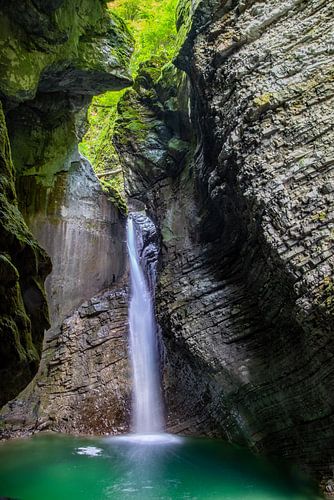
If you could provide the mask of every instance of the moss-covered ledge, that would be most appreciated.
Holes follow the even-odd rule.
[[[98,0],[67,1],[59,2],[55,9],[47,9],[35,1],[29,0],[21,3],[4,0],[0,7],[0,53],[1,65],[0,92],[9,99],[19,101],[34,98],[38,90],[44,92],[69,92],[73,94],[83,94],[94,95],[109,89],[121,89],[131,84],[131,77],[128,68],[133,42],[131,37],[122,20],[110,14],[103,3]]]

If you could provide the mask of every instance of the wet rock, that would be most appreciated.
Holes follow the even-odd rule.
[[[49,259],[30,232],[19,210],[14,185],[14,170],[10,155],[9,142],[2,107],[0,103],[0,237],[1,241],[0,260],[0,376],[0,406],[19,392],[37,371],[44,331],[49,326],[46,300],[43,289],[43,283],[46,276],[51,269],[51,264]]]
[[[155,214],[162,235],[162,256],[160,282],[157,293],[158,320],[162,328],[165,351],[165,385],[170,428],[189,433],[218,435],[260,451],[284,457],[301,464],[319,478],[328,475],[333,463],[334,424],[331,397],[334,376],[333,353],[333,194],[330,187],[333,180],[333,112],[331,88],[332,76],[329,34],[333,28],[332,6],[326,2],[287,2],[180,2],[179,23],[181,50],[175,64],[187,71],[191,87],[176,90],[189,105],[193,157],[187,156],[174,177],[168,173],[168,164],[163,175],[163,159],[158,177],[148,164],[135,156],[144,143],[132,135],[132,143],[124,141],[123,161],[127,169],[129,191],[147,204],[150,212]],[[160,111],[149,106],[153,124]]]
[[[119,89],[127,86],[132,82],[127,68],[132,50],[132,39],[122,21],[107,12],[105,5],[97,0],[82,2],[42,2],[30,0],[16,3],[4,0],[0,7],[2,12],[0,50],[2,65],[0,87],[2,95],[17,101],[35,98],[36,92],[69,92],[73,94],[87,94],[92,95],[112,88]]]
[[[88,301],[70,315],[60,326],[50,330],[46,335],[42,357],[38,373],[35,378],[19,397],[6,405],[0,413],[0,436],[5,438],[48,430],[78,434],[112,434],[127,431],[129,426],[129,412],[131,385],[128,362],[127,347],[127,292],[123,284]],[[90,314],[93,307],[95,314]]]
[[[329,493],[334,494],[334,482],[333,480],[329,480],[326,485],[325,489],[327,493]]]
[[[112,205],[103,192],[89,162],[77,153],[71,160],[69,170],[55,174],[53,187],[45,187],[38,182],[38,177],[33,175],[22,177],[19,182],[20,204],[25,218],[35,236],[52,258],[53,270],[46,282],[46,288],[52,325],[59,323],[84,300],[90,298],[123,276],[125,265],[125,219]],[[99,308],[110,306],[99,303],[90,307],[91,315],[100,312]]]
[[[187,155],[189,148],[187,129],[189,125],[187,114],[184,109],[184,104],[178,101],[177,85],[183,87],[187,85],[187,79],[171,65],[164,68],[164,79],[160,79],[161,70],[157,62],[153,60],[142,65],[133,90],[127,91],[118,104],[118,117],[116,121],[113,141],[118,152],[122,157],[122,165],[126,172],[126,190],[131,197],[140,198],[145,201],[145,194],[150,186],[168,176],[177,176]]]
[[[19,2],[4,0],[0,4],[1,18],[0,52],[1,60],[0,92],[7,123],[1,115],[1,250],[1,275],[4,280],[0,288],[2,306],[0,312],[1,343],[0,350],[0,405],[17,394],[31,379],[37,369],[45,329],[49,327],[47,307],[44,291],[44,279],[51,269],[50,260],[32,235],[23,219],[21,211],[40,244],[48,250],[55,264],[47,285],[52,321],[59,322],[85,299],[98,292],[122,274],[123,258],[122,242],[123,220],[103,194],[88,162],[78,155],[77,145],[85,130],[85,110],[94,94],[107,90],[124,88],[132,83],[128,68],[133,41],[123,22],[109,14],[104,3],[97,0],[66,2],[59,0],[26,0]]]

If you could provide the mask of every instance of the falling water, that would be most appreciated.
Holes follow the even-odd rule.
[[[141,225],[136,223],[133,216],[129,216],[127,227],[127,239],[130,265],[131,291],[129,310],[130,347],[133,376],[133,432],[140,434],[152,434],[162,432],[164,427],[160,386],[159,359],[157,340],[157,326],[155,321],[152,296],[154,289],[155,283],[148,283],[145,273],[145,267],[150,267],[149,252],[145,260],[145,254],[141,256],[143,248],[143,239],[141,231]],[[140,215],[136,217],[138,222],[146,221],[153,225],[146,217]]]

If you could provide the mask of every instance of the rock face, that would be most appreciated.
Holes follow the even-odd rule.
[[[25,390],[20,393],[18,397],[4,406],[1,412],[1,424],[0,435],[4,438],[29,434],[45,430],[78,434],[114,434],[128,431],[130,426],[130,411],[132,379],[128,353],[128,319],[127,286],[124,280],[119,280],[116,284],[110,285],[108,290],[95,296],[82,304],[61,322],[53,321],[52,327],[46,332],[41,360],[38,373]],[[145,263],[146,276],[153,294],[156,278],[158,250],[156,229],[150,220],[141,213],[136,213],[132,215],[141,228],[142,243],[140,257]],[[92,269],[87,270],[92,274],[98,263],[90,262]],[[67,219],[64,223],[69,225],[69,234],[71,229],[71,219]],[[80,189],[80,184],[75,177],[72,182]],[[58,275],[59,280],[66,284],[62,275]],[[50,277],[52,282],[56,277],[53,271]],[[120,242],[122,245],[124,236],[122,231]],[[110,221],[104,221],[110,230]],[[58,300],[64,299],[58,292]],[[72,269],[62,270],[68,274]],[[82,256],[86,253],[89,257],[89,247]],[[81,203],[85,203],[85,198],[81,197]],[[74,298],[71,302],[77,298],[73,289]],[[102,233],[104,227],[98,227]],[[62,315],[58,312],[58,320]],[[65,241],[71,240],[68,236]]]
[[[119,122],[124,125],[132,112],[143,106],[144,134],[134,133],[131,141],[115,139],[128,173],[128,189],[130,194],[144,201],[155,216],[161,231],[163,250],[157,304],[166,349],[165,385],[170,428],[175,431],[223,436],[261,451],[281,456],[302,464],[318,476],[331,474],[334,448],[332,389],[334,379],[333,346],[333,228],[333,108],[330,88],[332,81],[330,34],[333,28],[332,3],[315,1],[245,2],[181,2],[179,24],[182,41],[176,65],[187,72],[191,85],[172,90],[178,102],[191,102],[191,130],[186,138],[167,119],[168,99],[153,99],[162,83],[155,78],[149,98],[139,85],[123,110]],[[153,162],[147,162],[141,151],[151,142],[146,137],[158,137],[163,129],[166,136],[188,141],[188,152],[170,173],[169,161],[163,160],[155,171],[156,158],[169,158],[167,141],[159,141]]]
[[[44,330],[49,326],[47,305],[43,287],[44,279],[51,269],[51,264],[49,258],[33,237],[19,212],[14,183],[14,168],[11,160],[9,142],[2,107],[0,103],[0,237],[1,241],[0,262],[0,360],[0,406],[15,395],[26,385],[26,381],[32,378],[38,367],[39,355],[42,345]]]
[[[69,171],[56,173],[53,187],[36,186],[34,179],[30,177],[22,177],[19,191],[21,196],[20,202],[25,219],[37,239],[50,256],[53,263],[53,272],[47,277],[46,288],[52,326],[61,321],[84,300],[91,297],[122,277],[125,265],[124,238],[124,220],[111,204],[103,192],[89,162],[78,155],[72,161]]]
[[[333,466],[334,434],[332,391],[334,381],[333,344],[333,258],[333,156],[332,53],[330,35],[333,29],[332,2],[289,0],[266,2],[236,0],[232,2],[180,0],[178,23],[181,43],[175,65],[164,68],[162,76],[154,61],[142,67],[134,87],[120,102],[115,142],[125,169],[129,195],[144,202],[160,228],[162,253],[156,302],[165,351],[164,383],[170,431],[217,435],[266,453],[282,456],[305,466],[317,477],[329,475]],[[2,24],[3,79],[0,83],[12,149],[21,208],[52,254],[64,248],[58,239],[46,240],[52,226],[80,233],[83,223],[87,241],[96,234],[95,213],[89,202],[80,207],[82,222],[75,221],[78,207],[66,201],[75,199],[75,186],[79,185],[81,195],[96,187],[85,161],[77,157],[76,144],[83,128],[82,112],[92,93],[130,83],[123,67],[129,54],[127,37],[105,17],[101,1],[87,0],[80,2],[26,0],[18,22],[11,2],[0,3],[7,8]],[[126,428],[129,394],[124,334],[126,322],[124,292],[117,288],[88,302],[48,334],[38,376],[17,400],[7,405],[2,413],[11,433],[21,428],[103,433]],[[25,226],[18,211],[5,126],[1,125],[1,173],[5,171],[2,204],[5,249],[1,256],[2,298],[10,317],[1,310],[1,323],[14,343],[1,343],[2,357],[9,360],[4,380],[14,392],[13,373],[18,373],[15,359],[23,359],[20,384],[38,358],[33,332],[40,340],[46,320],[34,321],[45,303],[40,286],[49,268],[48,260]],[[121,267],[91,266],[88,258],[87,265],[103,287],[112,274],[121,275]],[[115,220],[107,210],[101,194],[96,194],[103,217],[98,227]],[[11,79],[13,52],[21,63]],[[68,313],[66,304],[57,312],[55,300],[53,315]],[[31,258],[32,265],[22,266],[25,251]],[[72,283],[80,273],[73,267],[70,272]],[[122,234],[116,229],[110,241]],[[71,308],[80,298],[74,296]]]
[[[41,2],[33,0],[26,0],[16,4],[9,0],[2,0],[1,5],[1,36],[0,51],[2,68],[0,85],[1,93],[15,102],[35,98],[37,92],[45,93],[52,92],[64,92],[81,95],[94,95],[109,89],[121,89],[130,84],[131,80],[127,67],[132,49],[132,40],[122,21],[109,15],[103,2],[98,0]]]
[[[90,434],[107,434],[126,431],[129,420],[129,374],[127,350],[127,292],[123,285],[112,287],[109,291],[95,297],[84,303],[59,326],[51,328],[46,335],[40,368],[36,377],[18,398],[8,404],[2,411],[2,417],[6,422],[6,428],[3,432],[3,437],[23,434],[47,429],[62,432]]]
[[[132,50],[132,39],[122,22],[108,14],[105,4],[98,0],[71,1],[57,0],[28,0],[17,3],[5,0],[0,3],[1,20],[0,51],[1,62],[0,91],[5,120],[1,113],[1,257],[0,366],[0,406],[17,394],[30,381],[38,366],[44,331],[49,327],[46,300],[44,294],[44,279],[51,269],[50,261],[24,222],[20,210],[40,243],[49,252],[53,262],[53,272],[47,283],[52,322],[61,322],[74,307],[118,279],[123,272],[123,219],[107,200],[103,194],[89,164],[78,155],[77,144],[84,131],[84,115],[91,96],[102,91],[123,88],[132,83],[127,67]]]
[[[169,175],[175,177],[178,173],[188,150],[187,139],[188,117],[185,111],[186,105],[179,96],[177,89],[187,87],[187,77],[171,65],[165,67],[163,78],[160,79],[161,69],[155,60],[142,64],[133,89],[127,91],[118,104],[118,113],[114,133],[114,142],[116,147],[122,155],[122,162],[125,172],[126,188],[130,196],[140,198],[146,202],[146,191],[155,183]]]

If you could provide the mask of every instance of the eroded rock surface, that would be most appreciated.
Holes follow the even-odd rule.
[[[5,428],[2,432],[3,437],[30,433],[46,429],[61,432],[88,434],[112,434],[118,432],[124,432],[128,429],[129,421],[130,390],[127,348],[127,292],[124,286],[120,285],[85,302],[58,327],[50,329],[46,335],[40,368],[36,377],[17,399],[7,404],[2,411],[2,420],[5,424]]]
[[[14,182],[15,175],[10,153],[10,149],[7,131],[1,103],[0,104],[0,236],[1,240],[0,265],[0,406],[13,397],[21,390],[32,377],[37,370],[43,339],[44,331],[49,325],[47,304],[43,286],[45,277],[51,271],[51,263],[49,258],[31,234],[18,208]]]
[[[125,220],[112,205],[103,192],[90,164],[86,159],[77,154],[72,160],[70,170],[60,172],[55,175],[54,186],[51,188],[36,184],[35,178],[31,176],[21,178],[19,191],[21,196],[20,205],[25,218],[35,236],[51,257],[53,264],[53,270],[46,280],[46,288],[52,325],[61,321],[82,302],[117,281],[123,276],[125,264]]]
[[[302,464],[318,476],[331,474],[334,449],[332,387],[334,379],[333,346],[333,247],[333,148],[332,59],[333,3],[320,1],[248,2],[181,2],[179,23],[182,45],[175,63],[188,73],[192,88],[180,89],[183,103],[190,99],[192,131],[188,140],[192,158],[187,155],[171,175],[167,162],[164,174],[161,164],[158,174],[142,161],[143,135],[137,134],[131,144],[116,142],[126,167],[132,162],[128,185],[129,193],[144,200],[158,220],[162,237],[162,266],[157,300],[159,321],[162,326],[166,351],[165,384],[171,429],[181,432],[220,435],[264,452],[282,456]],[[140,88],[133,107],[144,106],[145,136],[157,133],[157,127],[149,128],[162,111],[151,99],[143,99]],[[161,142],[156,157],[163,158],[169,149]],[[170,134],[176,133],[163,115],[162,119]],[[125,120],[132,112],[125,110]]]

